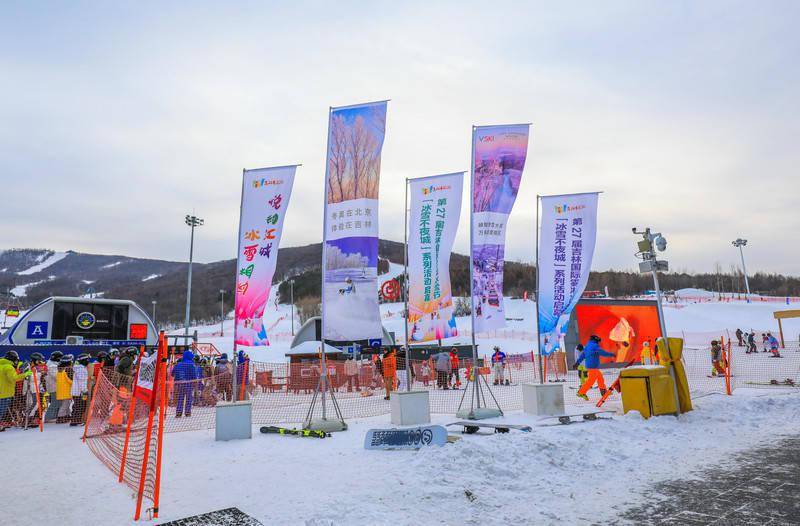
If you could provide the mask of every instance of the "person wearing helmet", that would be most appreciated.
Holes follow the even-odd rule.
[[[125,350],[116,367],[116,372],[122,375],[130,377],[134,375],[135,369],[136,356],[138,352],[135,347],[130,347]]]
[[[72,399],[71,392],[73,373],[73,355],[67,354],[60,359],[57,370],[56,379],[56,397],[59,407],[56,420],[57,423],[67,423],[71,415],[71,411]]]
[[[722,357],[723,349],[718,340],[713,340],[710,342],[711,346],[711,351],[712,369],[711,376],[719,376],[717,375],[725,376],[726,372],[722,364],[723,360],[723,355]]]
[[[195,385],[197,378],[197,368],[194,362],[194,356],[192,352],[188,350],[183,353],[182,360],[173,367],[171,374],[175,382],[176,400],[176,418],[180,418],[184,415],[190,418],[191,414]]]
[[[232,401],[232,372],[228,362],[228,358],[227,353],[222,353],[216,361],[216,365],[214,371],[217,390],[222,396],[222,400],[228,401]]]
[[[498,346],[495,346],[493,355],[492,355],[491,359],[493,374],[493,385],[508,385],[509,383],[506,379],[504,383],[504,373],[506,354],[502,352]]]
[[[588,400],[587,392],[597,382],[601,395],[606,393],[606,385],[602,374],[599,368],[601,356],[614,358],[615,354],[606,351],[599,347],[601,338],[593,334],[585,346],[583,351],[576,362],[574,367],[578,368],[582,362],[585,363],[587,378],[578,391],[577,396],[582,399]]]
[[[73,402],[72,409],[70,426],[74,427],[82,424],[88,398],[88,392],[89,374],[88,369],[91,359],[90,354],[84,353],[78,356],[73,367],[72,383],[70,390],[71,397]]]
[[[46,410],[46,400],[43,396],[45,379],[47,371],[44,356],[38,352],[33,352],[30,356],[30,367],[33,375],[23,381],[23,394],[25,395],[26,413],[26,420],[29,427],[37,427],[39,423],[40,412]]]
[[[64,354],[60,351],[53,351],[46,363],[47,371],[45,378],[45,386],[46,392],[45,396],[47,401],[47,410],[45,414],[45,423],[52,422],[56,420],[59,408],[59,402],[56,396],[56,378],[59,362]]]
[[[5,431],[5,423],[10,421],[6,415],[14,399],[16,388],[16,383],[32,375],[30,369],[20,373],[17,372],[17,367],[19,363],[19,356],[16,351],[11,350],[6,353],[4,358],[0,358],[0,431]]]

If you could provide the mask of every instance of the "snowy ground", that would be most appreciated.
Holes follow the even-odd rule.
[[[624,510],[653,498],[652,484],[726,461],[733,453],[800,431],[800,393],[783,391],[738,391],[734,397],[710,396],[695,400],[696,410],[677,419],[670,416],[645,421],[634,413],[607,421],[566,426],[535,427],[532,433],[465,437],[455,444],[418,451],[364,451],[363,434],[371,427],[389,427],[389,416],[350,421],[350,430],[325,440],[255,434],[252,440],[216,443],[211,431],[168,434],[165,438],[161,517],[164,521],[235,505],[266,524],[536,524],[605,522],[615,519]],[[0,441],[13,456],[5,461],[6,498],[7,502],[21,502],[45,488],[53,496],[36,509],[20,505],[13,510],[14,524],[127,524],[135,506],[130,492],[80,443],[80,429],[54,425],[45,432],[10,430],[0,435]],[[515,423],[539,424],[534,417],[512,412],[504,420]],[[438,423],[453,421],[453,417],[436,417]],[[467,499],[465,491],[473,493],[474,501]]]

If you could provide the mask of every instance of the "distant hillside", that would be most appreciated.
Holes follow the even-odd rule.
[[[78,296],[98,293],[106,297],[132,299],[150,312],[152,300],[157,301],[157,318],[160,323],[183,323],[188,263],[112,255],[87,254],[71,251],[61,253],[44,249],[13,249],[0,252],[0,291],[10,290],[25,307],[53,295]],[[231,310],[235,280],[235,259],[205,264],[195,263],[193,268],[192,317],[194,321],[217,321],[220,315],[220,290],[224,290],[226,310]],[[291,276],[295,282],[295,301],[305,299],[307,304],[313,304],[320,296],[320,275],[321,245],[317,243],[305,246],[280,248],[275,281],[280,282]],[[743,277],[733,269],[730,273],[699,274],[669,273],[661,277],[663,289],[701,288],[711,291],[744,291]],[[613,296],[637,295],[652,288],[651,276],[622,271],[605,271],[591,273],[587,290],[603,290],[606,285]],[[758,273],[750,277],[751,291],[774,296],[800,296],[800,278]],[[535,289],[535,269],[533,265],[516,262],[506,262],[504,267],[505,295],[520,296]],[[454,253],[449,264],[454,295],[465,296],[469,294],[469,257]],[[387,262],[403,264],[403,245],[397,241],[379,240],[379,268],[383,273],[388,267]],[[284,283],[280,289],[280,301],[288,303],[289,285]]]

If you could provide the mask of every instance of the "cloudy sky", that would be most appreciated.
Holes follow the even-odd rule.
[[[717,261],[727,270],[739,257],[729,241],[746,236],[749,270],[800,274],[799,203],[800,69],[799,2],[436,2],[404,3],[302,2],[75,2],[4,2],[0,10],[0,190],[4,196],[0,248],[41,247],[181,260],[188,252],[188,231],[182,217],[193,210],[207,221],[197,236],[196,257],[203,262],[235,257],[242,168],[301,163],[283,237],[284,247],[320,241],[328,107],[390,98],[381,180],[381,237],[401,241],[404,178],[469,169],[471,124],[534,123],[519,198],[510,220],[507,258],[526,261],[534,259],[535,195],[602,190],[595,269],[634,268],[632,226],[651,226],[667,235],[671,268],[710,272]],[[466,253],[468,237],[466,210],[455,249]]]

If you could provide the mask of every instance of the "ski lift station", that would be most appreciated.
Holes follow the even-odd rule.
[[[0,337],[0,345],[98,345],[123,346],[156,345],[158,337],[157,329],[145,311],[132,301],[100,298],[50,297],[36,304],[20,317],[14,325]]]

